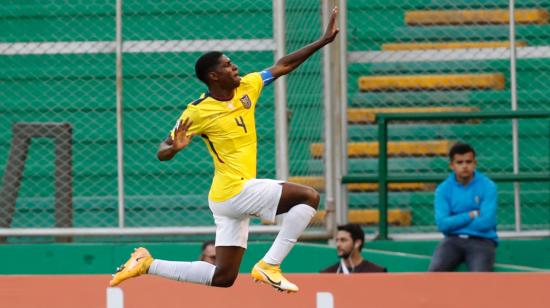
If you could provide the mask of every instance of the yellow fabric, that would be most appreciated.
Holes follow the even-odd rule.
[[[200,99],[189,104],[178,120],[183,122],[187,117],[194,122],[187,132],[200,135],[208,148],[214,163],[215,171],[209,194],[209,199],[216,202],[222,202],[238,194],[242,189],[246,181],[256,177],[257,144],[254,111],[263,86],[263,80],[258,72],[247,75],[241,78],[240,86],[236,88],[234,98],[229,101],[219,101],[206,94]],[[170,133],[173,139],[175,126]]]

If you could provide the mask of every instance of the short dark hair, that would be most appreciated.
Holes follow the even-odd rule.
[[[206,247],[211,245],[215,245],[215,241],[213,240],[210,240],[203,242],[201,249],[201,251],[204,251]]]
[[[208,85],[208,73],[214,70],[214,69],[219,62],[219,58],[224,54],[218,51],[211,51],[204,54],[198,58],[195,64],[195,73],[198,79],[207,85]]]
[[[473,153],[475,159],[476,153],[473,147],[466,143],[462,143],[461,142],[454,144],[451,148],[449,152],[449,158],[452,162],[454,155],[459,154]]]
[[[353,241],[360,240],[361,240],[361,244],[359,248],[359,251],[361,251],[363,247],[365,239],[365,235],[363,230],[362,229],[358,224],[349,223],[347,224],[338,226],[337,229],[339,231],[344,231],[349,232]]]

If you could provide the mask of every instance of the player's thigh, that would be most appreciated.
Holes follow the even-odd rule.
[[[463,260],[464,259],[463,252],[462,248],[460,247],[459,238],[450,237],[446,237],[439,243],[433,255],[429,268],[429,272],[439,272],[454,271]]]
[[[216,231],[215,246],[238,246],[246,250],[248,237],[249,223],[250,218],[246,215],[237,215],[234,217],[220,214],[220,212],[225,213],[226,209],[222,211],[216,211],[217,208],[211,204],[210,208],[213,212],[214,219],[216,226]]]
[[[241,216],[233,217],[220,215],[220,211],[216,211],[217,207],[211,203],[211,209],[213,209],[216,226],[216,237],[215,241],[216,249],[216,268],[212,282],[212,286],[223,287],[227,287],[231,286],[237,277],[244,252],[247,246],[249,218],[248,216]]]
[[[310,206],[316,209],[319,203],[320,197],[319,193],[311,187],[299,184],[286,182],[282,184],[282,191],[281,195],[277,209],[277,215],[282,214],[287,212],[294,206],[298,204],[305,204]]]
[[[231,211],[235,211],[240,215],[260,217],[263,220],[273,222],[275,219],[277,207],[281,196],[283,182],[281,181],[269,179],[250,179],[245,185],[240,193],[229,200]]]

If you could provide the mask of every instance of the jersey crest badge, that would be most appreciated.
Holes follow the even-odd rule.
[[[252,103],[248,95],[246,94],[240,98],[241,103],[242,103],[244,108],[247,109],[249,109],[251,107]]]

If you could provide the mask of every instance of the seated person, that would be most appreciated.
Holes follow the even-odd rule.
[[[438,229],[444,234],[444,238],[436,248],[429,268],[429,272],[441,272],[454,271],[461,263],[465,262],[470,272],[493,272],[495,257],[495,251],[498,241],[496,230],[497,222],[497,188],[495,183],[486,176],[476,170],[477,164],[475,151],[469,144],[457,143],[449,151],[450,167],[453,171],[446,180],[437,187],[435,194],[435,216]]]
[[[215,265],[216,259],[215,241],[214,240],[210,240],[208,241],[207,241],[202,244],[201,253],[199,260],[202,261],[210,263]]]
[[[338,256],[341,261],[321,271],[321,273],[339,273],[343,274],[360,273],[387,272],[387,269],[364,259],[361,254],[361,251],[363,247],[365,235],[361,227],[356,224],[348,224],[338,226],[338,231],[336,237],[336,245]]]

